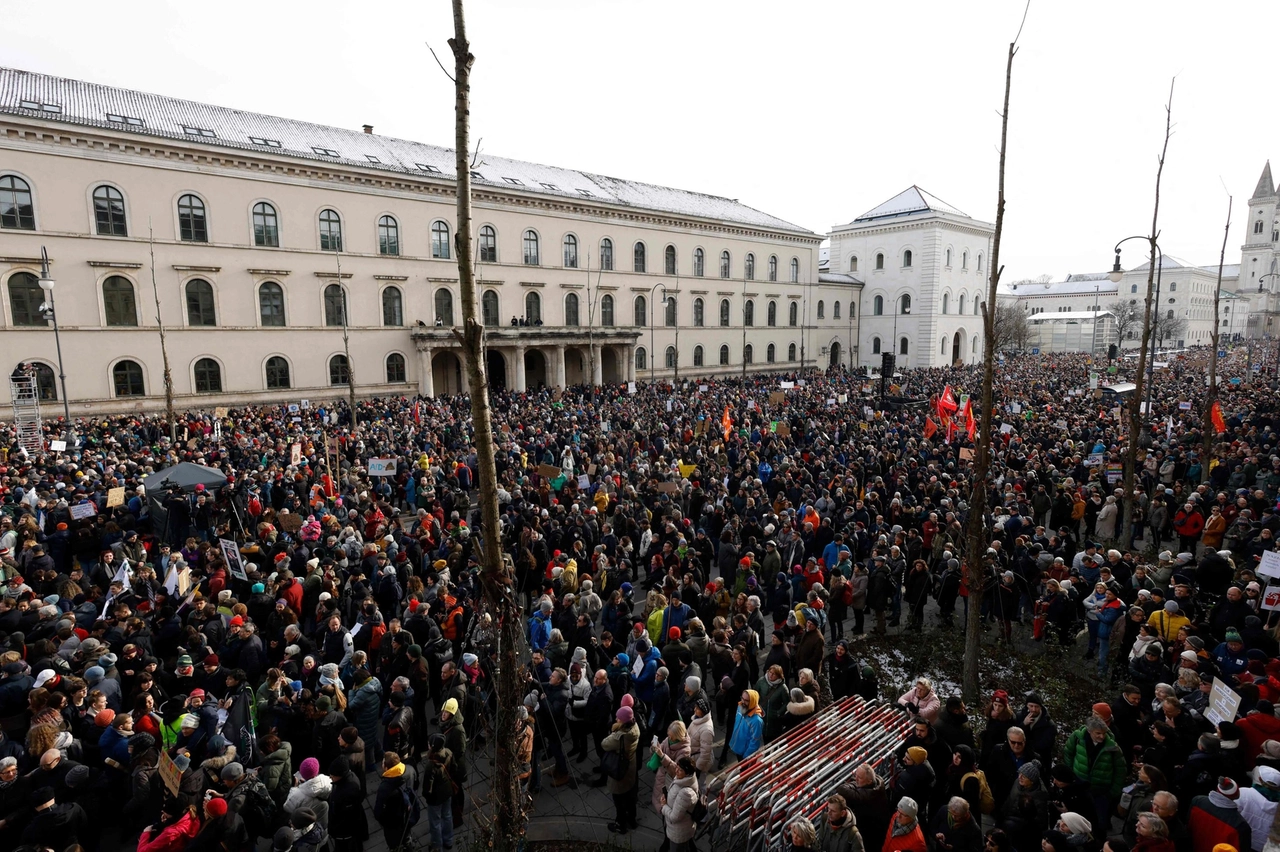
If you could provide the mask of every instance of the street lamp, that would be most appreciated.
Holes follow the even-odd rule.
[[[651,384],[656,382],[656,363],[655,336],[656,310],[651,310],[650,323],[651,335],[650,360]],[[665,288],[663,283],[660,282],[651,288],[648,303],[651,308],[655,308],[654,295],[656,290],[661,287],[664,288],[664,302],[665,300]]]
[[[38,282],[39,286],[45,293],[46,301],[40,308],[45,319],[53,322],[58,361],[62,400],[64,405],[64,419],[67,430],[71,429],[71,422],[65,382],[65,375],[60,344],[60,336],[54,304],[54,294],[55,282],[50,273],[47,251],[42,245],[41,252],[41,273]]]
[[[1149,342],[1149,351],[1146,358],[1146,365],[1139,364],[1140,376],[1144,366],[1146,371],[1145,388],[1146,397],[1145,401],[1146,413],[1148,420],[1150,416],[1155,353],[1158,337],[1161,286],[1163,259],[1163,253],[1159,246],[1155,244],[1158,258],[1154,297],[1152,310],[1149,315],[1144,313],[1144,321],[1150,323]],[[1154,243],[1150,238],[1144,235],[1137,235],[1121,239],[1114,248],[1115,256],[1113,268],[1108,275],[1109,280],[1117,284],[1122,280],[1124,273],[1120,266],[1121,245],[1130,240],[1139,239]]]
[[[910,305],[903,305],[901,301],[901,297],[899,297],[894,314],[894,328],[890,351],[895,355],[895,360],[900,351],[896,328],[899,314],[909,316],[912,310]]]

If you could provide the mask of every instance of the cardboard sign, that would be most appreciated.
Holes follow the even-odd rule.
[[[228,415],[228,407],[216,407],[215,410],[215,417],[219,419],[225,419]]]
[[[707,392],[709,388],[709,386],[705,384],[701,384],[700,386],[699,384],[699,392]]]
[[[769,404],[784,404],[786,400],[786,396],[785,392],[780,391],[770,392],[769,399]]]
[[[588,475],[593,476],[596,474],[597,469],[597,465],[593,463],[588,465],[587,472]]]
[[[634,395],[637,391],[637,387],[635,382],[628,382],[627,387],[627,394]]]
[[[679,493],[680,487],[678,483],[672,482],[661,482],[658,486],[658,492],[674,494]]]
[[[1179,403],[1179,410],[1188,411],[1192,410],[1192,405],[1190,401],[1183,401]]]
[[[1270,577],[1280,578],[1280,553],[1273,551],[1266,551],[1261,556],[1261,560],[1257,570],[1258,575]]]
[[[1209,698],[1209,703],[1203,716],[1216,726],[1223,721],[1233,721],[1235,717],[1241,702],[1241,696],[1233,690],[1223,681],[1219,678],[1214,678]]]
[[[125,489],[122,487],[116,487],[108,490],[106,507],[111,508],[123,505],[125,501]]]
[[[848,395],[843,393],[842,393],[837,396],[837,402],[840,404],[845,404],[848,400]]]
[[[247,582],[248,577],[241,561],[240,554],[234,541],[219,538],[219,545],[225,561],[232,576]],[[288,517],[293,517],[301,520],[301,516],[291,513]]]
[[[785,390],[787,389],[791,389],[795,387],[795,382],[791,381],[780,381],[780,387]]]
[[[1261,602],[1261,609],[1272,611],[1280,610],[1280,586],[1270,586],[1267,589]]]
[[[561,472],[561,469],[552,465],[546,464],[540,464],[537,469],[538,474],[542,477],[548,479],[554,479],[560,476]]]
[[[788,423],[779,421],[774,432],[781,437],[789,437],[791,434],[791,429]]]
[[[182,772],[178,769],[174,760],[165,750],[161,750],[159,754],[158,772],[169,793],[176,797],[180,795],[180,787]]]
[[[590,486],[590,480],[589,475],[584,473],[578,476],[577,483],[580,490],[587,490]]]
[[[73,519],[80,520],[92,518],[97,514],[96,508],[93,503],[88,502],[80,504],[77,504],[70,507],[70,514]]]
[[[297,532],[303,524],[303,519],[301,515],[293,513],[279,515],[278,520],[279,525],[284,531],[292,533]]]
[[[959,452],[959,458],[963,461],[975,459],[976,454],[974,448],[962,447]]]
[[[66,450],[67,446],[66,441],[60,440],[55,440],[50,442],[50,450],[54,452],[61,452]]]
[[[369,459],[367,467],[369,476],[383,476],[381,477],[395,476],[397,472],[397,459],[393,458],[385,458],[381,459]]]
[[[297,443],[292,443],[290,451],[291,465],[296,466],[300,465],[302,460],[301,444]]]

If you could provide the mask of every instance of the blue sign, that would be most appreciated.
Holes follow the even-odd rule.
[[[1220,358],[1225,358],[1227,354],[1225,350],[1219,350],[1217,353],[1217,357]]]
[[[1037,347],[1031,349],[1031,354],[1034,355],[1039,355],[1041,350]]]

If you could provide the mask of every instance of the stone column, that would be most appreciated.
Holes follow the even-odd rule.
[[[599,386],[603,384],[602,377],[602,346],[598,344],[592,345],[593,374],[591,378],[592,384]]]
[[[417,351],[418,357],[418,393],[424,397],[434,397],[432,365],[432,359],[433,353],[431,349],[426,347],[419,347]]]
[[[626,363],[622,371],[625,382],[635,382],[635,357],[634,359],[635,348],[634,344],[623,347],[623,353]]]
[[[515,378],[513,390],[516,392],[522,392],[526,391],[526,370],[525,363],[526,347],[522,346],[517,346],[515,350]]]
[[[555,350],[556,354],[554,364],[554,370],[555,374],[554,379],[553,386],[562,388],[566,386],[566,370],[565,366],[566,348],[564,345],[556,345]]]

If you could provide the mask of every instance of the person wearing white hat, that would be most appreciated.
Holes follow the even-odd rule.
[[[1242,787],[1236,803],[1241,816],[1250,826],[1252,835],[1251,847],[1254,852],[1261,852],[1264,847],[1280,801],[1280,770],[1264,765],[1254,769],[1255,782],[1253,787]]]

